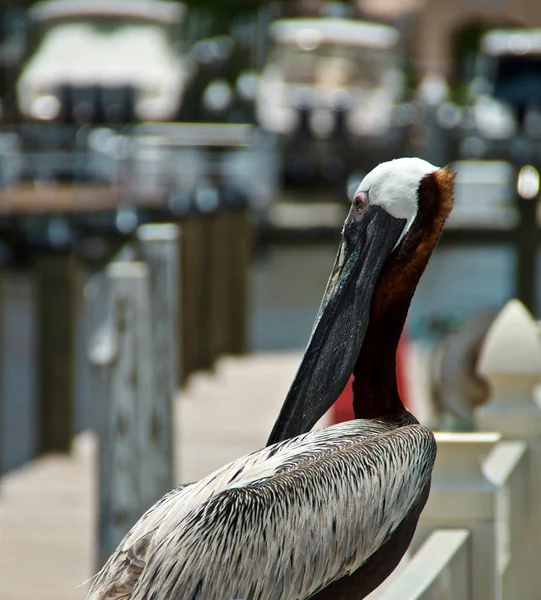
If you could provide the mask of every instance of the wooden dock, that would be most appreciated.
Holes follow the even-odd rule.
[[[85,435],[78,439],[70,456],[50,455],[35,461],[27,466],[9,474],[0,481],[0,600],[30,600],[36,598],[47,600],[73,600],[85,598],[84,589],[76,587],[90,576],[94,543],[95,504],[94,499],[96,493],[93,476],[94,451],[95,445],[91,436]]]
[[[70,455],[47,455],[7,475],[0,480],[0,600],[81,600],[85,599],[86,585],[80,585],[93,574],[96,513],[96,441],[92,433],[86,432],[77,437]],[[199,374],[191,378],[188,388],[178,398],[176,409],[176,478],[179,483],[196,480],[227,462],[264,445],[299,363],[300,352],[259,355],[236,359],[228,358],[220,360],[214,374]]]
[[[151,194],[144,193],[139,190],[119,187],[100,185],[47,184],[23,183],[0,191],[0,215],[15,214],[20,215],[49,213],[75,213],[83,211],[108,211],[113,210],[124,204],[149,208],[159,208],[165,206],[167,194],[165,189]]]

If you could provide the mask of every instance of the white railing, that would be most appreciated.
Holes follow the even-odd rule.
[[[470,554],[471,534],[465,529],[455,529],[451,530],[437,530],[431,533],[419,550],[409,561],[399,575],[390,584],[385,591],[383,597],[387,600],[427,600],[446,599],[450,598],[464,600],[470,598],[468,574],[470,561]]]
[[[541,438],[541,405],[536,397],[536,389],[541,382],[541,351],[538,326],[522,304],[513,299],[504,307],[487,334],[479,361],[479,371],[491,385],[491,401],[477,410],[475,433],[437,433],[438,454],[433,476],[432,490],[408,554],[391,579],[373,596],[379,600],[536,600],[541,598]]]

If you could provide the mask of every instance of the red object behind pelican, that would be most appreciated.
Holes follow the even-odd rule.
[[[353,406],[352,384],[353,376],[352,376],[341,394],[329,411],[331,424],[335,424],[354,419]],[[397,383],[400,396],[406,408],[409,408],[406,371],[406,361],[408,342],[406,333],[404,332],[400,339],[397,350]]]

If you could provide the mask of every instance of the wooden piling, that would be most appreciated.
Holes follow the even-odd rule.
[[[199,256],[200,269],[197,274],[198,282],[196,300],[198,306],[197,315],[197,331],[195,343],[197,351],[196,370],[209,370],[213,368],[215,358],[212,346],[212,320],[211,313],[213,288],[215,279],[212,272],[212,241],[213,223],[216,218],[216,213],[208,213],[200,216],[196,221],[198,225],[198,239],[197,246],[193,249]]]
[[[154,443],[151,403],[154,396],[153,387],[152,329],[150,304],[148,267],[142,263],[130,262],[116,262],[107,267],[107,276],[110,289],[110,317],[114,339],[108,390],[106,435],[100,437],[101,466],[107,475],[101,478],[100,503],[101,510],[100,521],[99,560],[102,561],[114,549],[140,516],[150,505],[155,497],[151,448]]]
[[[6,270],[0,274],[0,473],[22,465],[35,458],[37,450],[37,430],[38,422],[36,418],[37,402],[37,354],[36,350],[37,332],[35,313],[35,287],[30,274],[25,270]]]
[[[110,283],[106,272],[102,270],[93,275],[85,287],[84,294],[87,311],[85,322],[85,335],[87,343],[87,354],[89,362],[88,380],[83,383],[89,386],[89,394],[93,401],[93,409],[91,421],[98,435],[99,442],[98,453],[98,488],[99,492],[96,557],[95,571],[100,570],[115,546],[111,528],[112,510],[112,496],[110,483],[113,472],[111,466],[111,431],[109,414],[110,410],[110,390],[113,365],[118,355],[118,340],[113,324],[113,303],[111,297]]]
[[[176,334],[178,326],[179,285],[178,281],[179,269],[178,265],[180,236],[178,227],[172,224],[144,225],[138,229],[141,257],[149,268],[151,304],[151,320],[153,328],[152,343],[152,353],[154,369],[153,397],[150,401],[151,419],[151,444],[148,449],[151,454],[154,501],[170,491],[174,485],[173,442],[173,419],[174,397],[178,384],[178,352],[179,340]]]
[[[250,262],[253,239],[251,218],[247,207],[234,207],[211,214],[193,216],[182,222],[181,314],[182,344],[182,380],[184,384],[189,375],[198,370],[210,369],[218,357],[224,354],[241,354],[246,353]]]
[[[183,384],[191,374],[198,370],[211,368],[212,364],[209,340],[209,313],[210,299],[209,294],[210,244],[211,218],[207,216],[191,215],[181,223],[182,234],[181,241],[181,268],[180,293],[182,310],[180,316],[181,338],[181,364],[180,369]]]
[[[233,267],[230,269],[229,290],[230,299],[229,303],[231,311],[229,320],[227,349],[228,353],[237,355],[247,353],[248,327],[250,266],[253,241],[253,227],[248,206],[243,206],[235,209],[229,216],[229,236],[232,254],[230,260]]]
[[[210,247],[209,276],[209,318],[210,354],[212,362],[216,361],[220,356],[228,351],[228,341],[229,321],[231,314],[231,296],[229,292],[231,277],[231,271],[237,267],[232,264],[232,255],[233,245],[229,235],[229,212],[222,210],[213,215],[210,225],[210,233],[208,241]]]
[[[75,284],[76,260],[71,253],[41,254],[36,260],[35,269],[37,288],[38,350],[39,374],[39,405],[38,416],[39,420],[38,447],[40,452],[60,451],[69,452],[72,437],[74,413],[73,399],[74,393],[74,364],[75,346],[74,342],[76,294]]]

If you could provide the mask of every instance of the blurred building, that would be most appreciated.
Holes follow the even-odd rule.
[[[461,34],[464,30],[473,29],[480,30],[492,27],[532,27],[541,26],[541,3],[528,0],[455,0],[451,3],[447,0],[357,0],[358,9],[368,18],[390,21],[398,25],[409,35],[411,52],[418,75],[422,77],[427,74],[437,74],[449,77],[455,75],[457,60],[456,54],[460,51]]]

